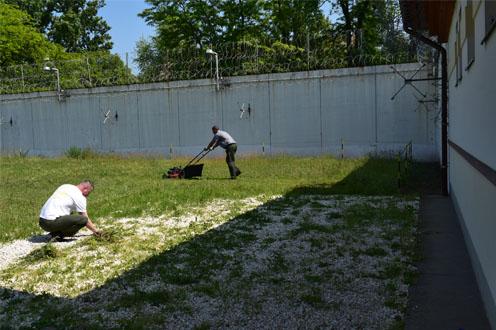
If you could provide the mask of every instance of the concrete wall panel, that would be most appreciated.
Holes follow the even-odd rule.
[[[56,98],[49,98],[37,101],[31,100],[30,101],[32,108],[34,146],[33,148],[36,152],[50,157],[62,154],[68,148],[67,141],[68,138],[67,133],[68,114],[66,110],[65,103],[58,102]],[[27,133],[23,127],[23,134]]]
[[[194,155],[212,138],[211,126],[216,125],[232,134],[238,143],[240,153],[262,153],[262,142],[267,154],[285,153],[302,154],[339,153],[343,137],[346,157],[357,156],[376,151],[397,151],[413,139],[416,159],[436,160],[431,151],[435,148],[435,127],[432,113],[423,109],[410,90],[402,92],[391,102],[390,97],[403,85],[403,78],[387,66],[232,77],[217,91],[215,82],[210,79],[71,90],[59,101],[53,92],[0,95],[0,114],[7,119],[12,115],[16,122],[26,123],[13,129],[2,125],[1,150],[12,151],[22,146],[33,150],[32,154],[58,156],[72,146],[83,148],[89,147],[101,152],[155,152],[168,154],[171,143],[175,154]],[[418,69],[417,63],[397,65],[396,69],[407,77]],[[418,85],[421,90],[436,90],[431,84]],[[249,104],[251,111],[240,118],[242,106],[246,111]]]
[[[178,104],[180,109],[179,118],[179,143],[181,147],[193,147],[193,150],[206,146],[212,137],[211,126],[216,125],[223,128],[223,119],[220,93],[216,92],[214,88],[208,87],[198,87],[193,94],[191,90],[179,90],[177,94]]]
[[[8,153],[19,152],[19,148],[21,148],[23,152],[29,152],[31,155],[34,151],[33,125],[32,118],[31,103],[24,103],[17,102],[13,103],[10,103],[8,107],[0,107],[0,119],[4,122],[0,127],[0,146],[6,146],[11,146],[10,150],[2,150],[2,153]],[[9,123],[12,118],[12,125]]]
[[[148,91],[138,94],[138,105],[140,144],[140,150],[147,150],[153,152],[168,152],[171,144],[175,149],[179,144],[179,136],[178,117],[177,104],[173,101],[177,99],[172,94],[177,94],[173,91],[169,90],[160,90],[158,91]]]
[[[291,83],[277,82],[272,83],[270,89],[271,145],[273,152],[295,152],[305,154],[311,152],[320,152],[321,142],[321,129],[320,124],[321,120],[320,105],[320,82],[314,79],[310,80],[297,79]]]
[[[222,99],[224,123],[224,129],[230,133],[239,144],[238,149],[241,152],[254,152],[262,150],[262,142],[266,145],[270,145],[270,119],[269,96],[269,90],[268,83],[261,83],[257,84],[243,83],[242,82],[234,88],[226,90],[222,95]],[[245,111],[241,112],[242,107]],[[247,111],[249,106],[250,112]],[[259,76],[258,79],[263,78]],[[240,80],[239,78],[236,83]]]
[[[95,150],[99,150],[102,141],[100,125],[96,125],[99,121],[103,121],[104,115],[99,114],[99,98],[85,96],[87,97],[77,97],[69,98],[64,102],[59,103],[63,110],[63,111],[67,113],[67,142],[66,146],[69,148],[73,146],[83,149],[88,148]]]
[[[99,124],[102,130],[102,148],[104,152],[112,152],[116,151],[129,152],[139,151],[140,142],[137,97],[137,93],[118,93],[114,94],[102,95],[100,99],[99,109],[102,116]],[[110,117],[103,125],[105,115],[110,110]],[[115,116],[117,113],[117,119]]]
[[[326,105],[322,120],[323,130],[323,142],[325,146],[336,145],[341,144],[341,138],[348,145],[362,145],[367,146],[375,142],[375,115],[374,111],[375,103],[373,76],[365,75],[349,75],[331,79],[325,79],[322,83],[322,103]],[[356,73],[352,70],[350,74]]]

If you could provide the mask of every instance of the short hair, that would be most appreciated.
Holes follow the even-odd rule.
[[[219,130],[219,127],[215,125],[212,127],[212,130]]]
[[[94,185],[93,185],[92,181],[88,180],[84,180],[80,182],[80,185],[86,186],[90,185],[88,186],[91,186],[92,189],[94,189]]]

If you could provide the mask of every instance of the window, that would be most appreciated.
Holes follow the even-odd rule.
[[[462,55],[463,45],[461,32],[462,16],[462,9],[460,8],[458,17],[457,30],[457,42],[458,46],[457,51],[457,71],[458,73],[457,78],[459,82],[462,79],[463,65],[463,59]]]
[[[492,0],[485,0],[484,2],[485,18],[485,33],[484,37],[481,42],[481,44],[485,43],[488,39],[494,29],[495,29],[496,25],[496,1]]]
[[[455,59],[456,79],[456,83],[455,85],[456,87],[461,80],[462,78],[462,47],[460,31],[461,21],[461,9],[460,9],[458,17],[458,22],[457,20],[455,29],[456,35],[456,37],[454,46],[455,50]]]
[[[474,26],[473,9],[471,0],[467,0],[467,4],[465,8],[465,19],[467,50],[467,60],[466,69],[467,71],[475,59],[475,40],[474,36],[475,32]]]

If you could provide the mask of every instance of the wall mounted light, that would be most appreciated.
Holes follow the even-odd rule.
[[[61,93],[60,86],[59,74],[59,70],[58,69],[54,67],[50,67],[46,65],[43,68],[44,71],[54,71],[56,73],[57,83],[57,89],[58,99],[60,102],[61,98],[60,93]]]
[[[219,90],[219,75],[218,58],[218,54],[211,49],[207,49],[206,52],[206,53],[210,55],[214,55],[215,56],[216,66],[216,89]]]

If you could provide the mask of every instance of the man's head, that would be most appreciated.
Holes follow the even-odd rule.
[[[213,134],[216,134],[217,133],[219,129],[218,126],[213,126],[212,129]]]
[[[87,196],[93,191],[94,187],[93,183],[89,180],[83,180],[77,187],[79,188],[84,196]]]

